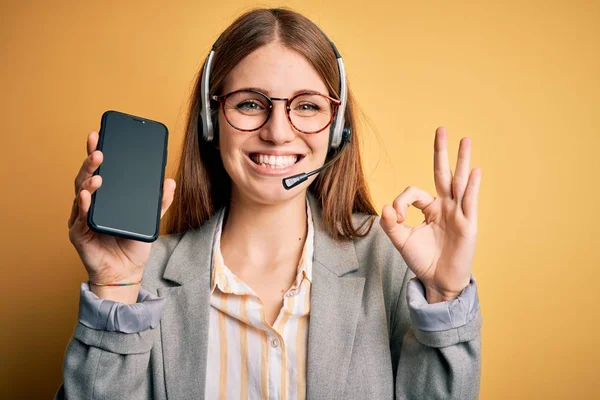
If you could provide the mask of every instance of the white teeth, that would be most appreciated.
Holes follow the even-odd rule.
[[[283,168],[287,167],[296,163],[298,156],[296,155],[283,156],[279,156],[260,154],[251,154],[251,159],[256,163],[264,167],[272,169],[276,169]]]

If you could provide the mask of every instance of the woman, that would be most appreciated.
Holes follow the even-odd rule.
[[[176,181],[165,180],[161,217],[170,208],[166,234],[151,244],[94,234],[85,223],[92,193],[101,186],[101,178],[91,176],[102,162],[102,152],[96,151],[97,133],[88,136],[88,156],[76,179],[76,194],[68,232],[89,274],[90,284],[82,284],[79,321],[64,360],[64,381],[56,398],[193,399],[198,398],[343,399],[470,399],[478,396],[480,373],[480,315],[476,286],[471,274],[477,223],[477,198],[481,174],[478,168],[469,173],[470,140],[462,139],[454,178],[448,164],[445,129],[436,130],[434,166],[437,198],[411,185],[385,208],[378,224],[363,174],[355,128],[355,109],[350,94],[344,106],[343,65],[336,58],[337,50],[311,21],[289,10],[263,9],[247,12],[224,31],[198,78]],[[288,190],[281,185],[283,178],[314,170],[335,159],[327,169]],[[409,204],[422,210],[426,221],[415,229],[403,224]],[[206,72],[212,108],[209,114],[203,114],[202,72]]]

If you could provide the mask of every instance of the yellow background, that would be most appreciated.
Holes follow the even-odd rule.
[[[350,84],[366,117],[363,139],[367,173],[378,209],[412,184],[434,193],[432,166],[434,130],[442,124],[448,128],[453,169],[460,138],[467,135],[473,139],[473,165],[484,168],[480,194],[479,234],[474,269],[479,285],[484,321],[481,399],[600,399],[599,373],[600,355],[599,267],[600,143],[600,5],[599,1],[479,2],[400,2],[306,0],[259,3],[263,5],[287,5],[305,14],[322,27],[339,48],[346,63]],[[72,182],[85,157],[86,134],[99,128],[102,111],[114,109],[162,121],[170,128],[168,176],[172,178],[182,139],[183,122],[194,76],[217,35],[239,14],[258,3],[239,1],[109,2],[3,1],[0,7],[0,140],[1,162],[0,231],[2,278],[0,285],[0,398],[50,398],[61,381],[61,365],[65,347],[76,323],[79,283],[87,278],[81,263],[68,238],[67,220],[74,195]],[[420,223],[420,216],[411,208],[410,222]]]

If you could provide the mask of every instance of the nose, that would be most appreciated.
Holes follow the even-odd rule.
[[[291,142],[296,137],[296,133],[287,118],[285,101],[273,101],[273,108],[269,119],[265,125],[260,130],[259,135],[262,140],[271,142],[274,144],[279,145]]]

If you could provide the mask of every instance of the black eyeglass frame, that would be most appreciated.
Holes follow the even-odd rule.
[[[219,102],[225,118],[230,126],[237,130],[244,132],[253,132],[262,128],[269,120],[272,114],[273,106],[273,101],[286,101],[286,116],[291,126],[298,131],[305,134],[315,134],[324,130],[330,126],[334,119],[342,101],[315,91],[306,91],[300,92],[290,98],[283,98],[271,97],[260,91],[252,89],[240,89],[224,95],[215,95],[211,96],[211,99]],[[269,102],[268,115],[264,122],[256,128],[252,129],[242,129],[235,126],[229,119],[225,110],[225,104],[228,97],[241,92],[250,92],[258,94],[266,98]],[[316,131],[305,131],[297,128],[292,121],[290,113],[292,102],[298,97],[303,96],[304,95],[318,95],[330,100],[332,107],[332,112],[329,122],[322,128]]]

